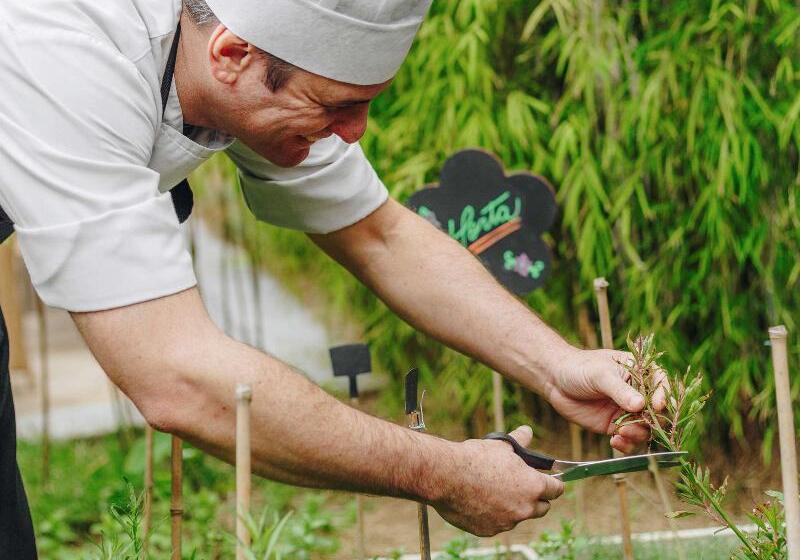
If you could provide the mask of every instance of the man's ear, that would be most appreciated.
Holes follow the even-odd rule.
[[[241,74],[253,61],[252,47],[249,43],[241,39],[220,23],[211,34],[208,45],[210,62],[212,74],[219,82],[230,85],[235,83]]]

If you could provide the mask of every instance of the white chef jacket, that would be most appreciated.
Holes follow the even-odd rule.
[[[348,145],[335,136],[315,143],[306,161],[294,168],[279,168],[220,132],[196,128],[190,137],[182,136],[182,113],[173,83],[163,120],[160,86],[181,9],[181,0],[0,0],[0,143],[0,205],[15,223],[19,245],[34,285],[45,303],[72,311],[91,311],[118,307],[176,293],[196,284],[192,264],[168,191],[215,152],[226,149],[238,167],[246,203],[260,220],[309,232],[326,233],[351,225],[377,209],[387,199],[388,193],[357,144]]]

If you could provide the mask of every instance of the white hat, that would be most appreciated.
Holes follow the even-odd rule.
[[[432,0],[205,0],[222,23],[242,39],[263,50],[307,71],[335,80],[352,84],[367,85],[382,83],[393,77],[405,58]]]

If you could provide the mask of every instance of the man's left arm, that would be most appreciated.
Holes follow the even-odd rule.
[[[565,417],[596,432],[614,434],[613,419],[624,411],[637,412],[644,406],[643,398],[624,381],[620,361],[628,358],[627,353],[607,350],[581,350],[572,346],[536,316],[529,308],[503,288],[468,250],[405,207],[390,199],[373,213],[349,227],[327,234],[309,234],[313,241],[375,292],[391,309],[414,326],[455,349],[480,361],[509,378],[542,395]],[[611,445],[626,452],[648,438],[648,432],[640,425],[628,425],[611,438]]]

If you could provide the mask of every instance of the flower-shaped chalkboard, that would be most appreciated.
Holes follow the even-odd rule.
[[[541,238],[541,234],[548,230],[554,222],[557,208],[553,190],[545,180],[527,173],[522,173],[506,176],[502,164],[491,154],[478,150],[464,150],[453,155],[445,162],[440,177],[440,184],[427,187],[410,196],[407,205],[434,225],[447,233],[477,256],[502,284],[517,295],[524,295],[541,286],[549,274],[551,262],[550,251]]]

